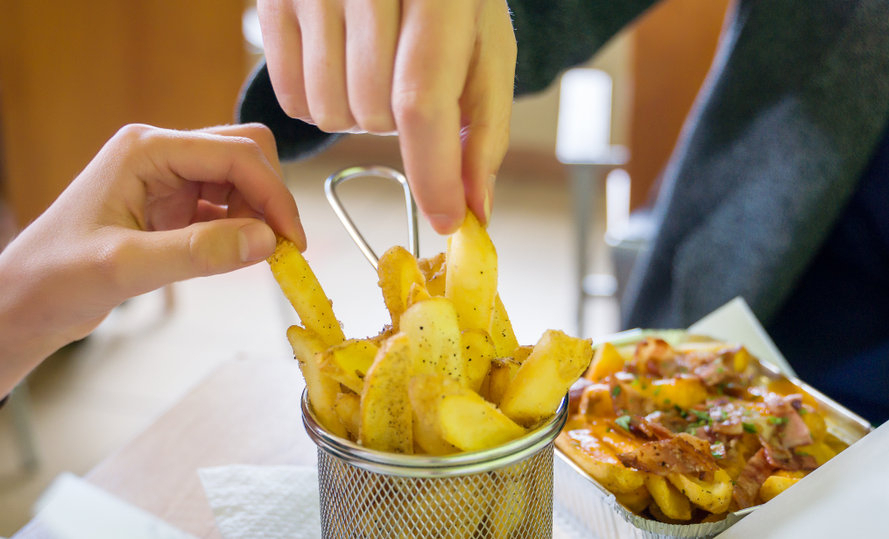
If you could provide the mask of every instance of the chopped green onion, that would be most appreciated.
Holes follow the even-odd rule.
[[[750,433],[757,433],[757,431],[756,426],[752,423],[743,422],[742,425],[744,431]]]
[[[629,425],[631,418],[629,415],[622,415],[624,416],[618,417],[615,421],[615,423],[626,430],[629,431]]]

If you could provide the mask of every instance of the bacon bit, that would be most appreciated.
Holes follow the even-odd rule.
[[[665,427],[655,422],[650,420],[646,417],[634,416],[629,423],[629,430],[634,434],[640,437],[650,440],[665,440],[673,437],[675,434]]]
[[[676,355],[674,350],[666,341],[657,338],[649,337],[640,342],[637,346],[634,355],[637,370],[641,374],[648,374],[657,377],[662,375],[661,368],[661,364],[666,364],[673,361]]]
[[[758,495],[759,490],[764,481],[770,476],[776,467],[771,464],[764,449],[761,449],[748,460],[735,483],[733,491],[733,499],[740,509],[755,505]]]
[[[788,448],[778,444],[770,442],[776,438],[766,439],[762,436],[759,436],[760,442],[766,458],[773,467],[791,471],[800,470],[812,470],[817,468],[817,462],[811,455],[795,453]]]
[[[578,412],[580,401],[586,387],[594,383],[584,378],[579,378],[569,389],[569,414],[573,415]]]
[[[812,443],[812,438],[808,427],[797,411],[802,408],[802,395],[798,394],[788,395],[783,397],[772,392],[764,396],[764,400],[769,412],[773,414],[776,419],[771,423],[777,426],[777,435],[780,445],[784,448],[791,448]]]
[[[619,454],[618,458],[625,466],[662,476],[672,473],[695,474],[700,480],[711,481],[718,466],[711,452],[709,443],[686,433],[680,433],[669,439],[647,442],[634,451]]]

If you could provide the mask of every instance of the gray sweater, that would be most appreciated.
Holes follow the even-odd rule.
[[[807,351],[804,357],[789,349],[798,330],[805,332],[805,319],[787,323],[787,306],[816,257],[822,252],[880,150],[889,124],[889,0],[739,0],[721,41],[715,61],[662,178],[662,186],[653,213],[659,225],[654,241],[633,272],[622,309],[624,327],[684,327],[734,297],[742,295],[767,328],[774,323],[789,337],[782,351],[802,374],[817,377],[830,371]],[[587,60],[600,46],[654,2],[650,0],[511,0],[519,52],[516,76],[517,96],[547,87],[564,69]],[[260,68],[247,88],[240,109],[240,119],[265,122],[275,131],[282,158],[299,157],[336,138],[283,116],[275,100],[264,68]],[[873,300],[881,307],[872,316],[886,316],[883,330],[876,328],[858,342],[839,349],[838,354],[854,355],[889,342],[889,285]],[[882,394],[889,385],[889,351],[887,347],[868,397],[858,411],[882,409],[869,417],[878,422],[889,417],[889,399]],[[843,311],[836,313],[835,325],[854,324],[857,315],[845,320]],[[868,310],[870,306],[847,302],[843,309]],[[823,390],[826,381],[808,379]],[[843,386],[832,392],[843,401]],[[889,209],[881,216],[889,223]]]

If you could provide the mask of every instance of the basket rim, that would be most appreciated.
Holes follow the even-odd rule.
[[[567,393],[561,400],[555,414],[544,423],[521,437],[490,449],[439,456],[425,455],[404,455],[370,449],[330,433],[323,428],[315,417],[308,399],[307,390],[303,389],[301,403],[303,423],[307,433],[319,450],[368,471],[390,475],[410,477],[445,477],[492,471],[525,460],[548,446],[553,448],[553,443],[567,420],[568,402]]]

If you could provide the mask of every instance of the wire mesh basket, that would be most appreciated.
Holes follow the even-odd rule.
[[[318,469],[322,533],[324,538],[421,538],[460,539],[552,538],[553,500],[553,442],[567,418],[567,398],[563,400],[553,418],[521,438],[492,449],[444,456],[401,455],[370,450],[326,432],[315,419],[305,393],[302,399],[303,420],[308,433],[318,447]]]

